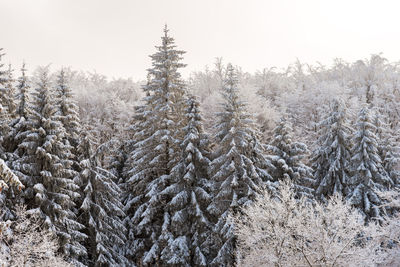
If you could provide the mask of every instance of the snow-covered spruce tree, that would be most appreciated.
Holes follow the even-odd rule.
[[[16,99],[17,99],[18,103],[16,111],[17,113],[17,117],[15,121],[12,125],[12,142],[14,147],[10,148],[15,158],[9,163],[12,169],[26,186],[26,190],[23,195],[27,200],[33,198],[33,188],[34,182],[33,177],[37,174],[35,149],[36,149],[35,129],[33,120],[32,119],[32,107],[30,103],[30,87],[26,73],[25,63],[21,69],[22,74],[18,79]]]
[[[71,162],[69,159],[70,152],[67,146],[62,142],[65,135],[65,130],[57,117],[57,108],[54,95],[50,90],[50,86],[47,68],[40,71],[40,79],[33,95],[33,106],[31,119],[33,123],[32,132],[27,135],[22,146],[31,146],[27,152],[34,152],[35,161],[34,162],[34,172],[29,174],[35,178],[33,184],[34,198],[34,203],[31,203],[31,208],[37,207],[36,209],[44,220],[45,224],[50,230],[55,232],[59,238],[62,251],[71,258],[74,263],[78,264],[77,259],[86,255],[86,249],[80,244],[87,236],[79,231],[84,227],[82,224],[78,223],[75,215],[72,210],[74,206],[73,200],[80,196],[77,192],[79,188],[70,177],[71,169]]]
[[[346,116],[346,109],[345,104],[341,103],[340,100],[334,100],[331,104],[331,111],[318,125],[319,128],[317,146],[312,155],[311,162],[314,173],[315,184],[314,186],[316,198],[324,200],[329,196],[336,194],[345,195],[348,193],[346,186],[350,176],[351,150],[351,141],[350,136],[353,131],[348,122]]]
[[[376,128],[376,133],[378,145],[378,153],[382,161],[382,165],[389,176],[396,185],[399,185],[400,181],[400,172],[398,168],[400,161],[400,146],[398,145],[394,131],[387,121],[387,119],[382,114],[379,109],[375,109],[374,120],[374,124]]]
[[[13,71],[10,64],[8,69],[4,71],[0,71],[0,158],[4,159],[7,165],[10,166],[15,157],[13,153],[12,127],[11,127],[14,122],[15,114],[15,93]],[[20,192],[13,187],[11,187],[0,194],[0,209],[4,210],[1,217],[5,220],[13,218],[12,210],[15,205],[16,196],[20,196]],[[3,66],[0,62],[0,69]],[[0,53],[0,61],[2,56]]]
[[[65,137],[69,144],[74,148],[78,145],[81,124],[80,123],[78,107],[74,101],[72,91],[68,84],[68,78],[65,70],[61,69],[57,76],[56,95],[59,101],[58,105],[59,105],[61,121],[66,131],[66,135]]]
[[[271,161],[275,168],[271,173],[274,181],[281,180],[289,180],[294,184],[300,195],[312,196],[314,191],[313,186],[314,181],[313,176],[312,169],[304,164],[302,161],[308,151],[307,146],[303,143],[294,141],[291,134],[293,131],[289,123],[285,118],[281,118],[278,124],[273,131],[273,136],[271,141],[267,148],[271,153]]]
[[[166,198],[159,193],[167,186],[166,182],[171,170],[179,161],[181,155],[179,145],[182,139],[182,124],[184,120],[183,112],[184,106],[184,84],[177,69],[186,66],[180,62],[184,51],[175,50],[174,39],[168,35],[168,30],[165,26],[162,45],[157,47],[157,52],[151,56],[153,68],[148,70],[151,77],[144,90],[148,93],[144,100],[145,106],[142,111],[145,120],[139,120],[133,129],[139,137],[136,141],[133,152],[128,160],[134,164],[129,171],[129,194],[125,209],[129,218],[129,229],[133,226],[134,238],[131,229],[129,235],[130,241],[127,245],[127,255],[131,255],[136,263],[144,265],[158,265],[160,254],[163,248],[162,232],[164,223],[168,222],[169,216],[165,206]]]
[[[17,110],[16,95],[15,80],[13,77],[13,70],[10,63],[7,73],[7,82],[5,86],[5,90],[1,94],[3,105],[7,110],[8,123],[7,124],[8,132],[4,135],[3,146],[7,154],[7,164],[11,166],[11,162],[15,159],[15,155],[13,155],[14,150],[15,146],[14,141],[14,134],[13,127],[16,122],[17,115],[16,108]]]
[[[138,257],[138,252],[144,248],[145,236],[136,236],[136,226],[139,222],[141,213],[138,209],[139,207],[144,208],[145,194],[147,184],[151,179],[152,176],[150,171],[145,168],[147,167],[137,162],[141,160],[141,156],[135,153],[140,149],[140,146],[150,135],[151,130],[150,123],[146,118],[148,114],[145,104],[141,106],[136,106],[132,125],[129,129],[133,136],[130,140],[126,140],[126,149],[128,154],[123,172],[122,180],[120,183],[120,187],[122,191],[121,197],[126,215],[124,222],[128,232],[127,236],[128,239],[124,248],[126,257],[136,262],[140,262],[141,257]],[[141,172],[143,176],[135,176],[135,174]],[[149,96],[149,92],[147,92],[147,97]]]
[[[31,113],[29,107],[29,92],[30,88],[26,74],[27,68],[26,70],[26,65],[24,62],[21,69],[21,75],[18,79],[18,83],[17,88],[18,89],[16,98],[17,98],[18,103],[17,110],[17,116],[27,118],[29,117]]]
[[[21,171],[22,167],[21,162],[27,158],[21,159],[19,154],[17,150],[18,146],[24,138],[23,136],[26,129],[21,129],[27,124],[25,118],[19,118],[18,111],[17,109],[16,119],[12,121],[8,128],[8,133],[3,144],[7,147],[6,159],[6,163],[27,187],[32,190],[33,183],[28,181],[31,180],[31,176],[29,174],[29,171],[25,172],[29,175],[23,175],[25,173]],[[0,195],[1,208],[3,211],[3,215],[2,217],[4,220],[13,219],[15,214],[13,210],[17,202],[23,201],[25,196],[26,191],[22,192],[19,192],[12,187]],[[20,81],[17,88],[21,85],[21,81]],[[25,83],[26,85],[26,79],[24,79]]]
[[[15,101],[16,91],[14,85],[15,80],[13,77],[13,71],[11,64],[10,64],[7,71],[7,82],[5,88],[6,89],[2,97],[4,97],[5,102],[10,118],[10,122],[12,121],[11,120],[16,118],[16,113],[17,105]]]
[[[119,184],[123,183],[125,177],[124,174],[125,167],[128,155],[127,150],[125,147],[127,144],[123,141],[119,142],[115,149],[112,152],[107,158],[108,166],[111,172],[115,177],[114,179],[117,184]]]
[[[193,96],[189,96],[186,105],[186,124],[183,129],[184,133],[184,138],[182,144],[182,154],[179,162],[171,171],[171,175],[168,176],[167,181],[168,186],[161,194],[167,197],[166,208],[168,220],[164,221],[162,237],[164,244],[161,253],[161,266],[208,266],[208,261],[207,257],[210,252],[205,244],[212,228],[206,209],[211,199],[208,189],[210,183],[207,177],[207,172],[209,163],[208,138],[204,133],[202,127],[202,123],[198,103]]]
[[[11,218],[15,218],[11,210],[15,208],[15,203],[8,199],[9,194],[10,190],[14,195],[14,190],[20,193],[24,186],[20,181],[18,177],[14,174],[2,159],[0,159],[0,208],[1,214],[0,212],[1,220],[5,221]]]
[[[66,178],[76,180],[81,170],[77,153],[77,147],[79,143],[79,137],[81,129],[81,123],[79,117],[78,108],[73,99],[72,91],[69,85],[69,78],[64,68],[62,68],[57,75],[55,90],[55,101],[57,109],[56,118],[66,131],[62,139],[63,144],[65,148],[65,153],[63,153],[64,158],[69,162],[68,172],[66,173]],[[79,192],[80,195],[83,192]],[[77,212],[75,208],[74,212]]]
[[[120,250],[126,239],[126,229],[122,223],[122,219],[125,215],[122,209],[123,207],[120,201],[120,190],[117,184],[113,180],[113,174],[102,168],[99,156],[107,150],[100,146],[95,152],[93,146],[93,142],[88,134],[83,134],[78,149],[81,168],[82,169],[77,182],[80,186],[83,193],[80,209],[80,222],[86,226],[86,232],[88,236],[86,243],[88,249],[89,263],[90,266],[122,266],[129,265],[126,258],[122,254]]]
[[[0,148],[1,158],[5,159],[4,148],[3,144],[4,142],[5,136],[7,136],[9,132],[9,126],[10,116],[8,112],[6,94],[9,75],[7,70],[3,68],[4,66],[3,62],[1,64],[2,57],[6,54],[2,53],[3,48],[0,48]]]
[[[125,256],[133,262],[140,265],[145,251],[151,245],[150,238],[151,232],[145,233],[142,228],[139,232],[137,226],[142,218],[142,213],[146,206],[146,194],[147,186],[154,177],[155,173],[146,165],[151,159],[151,157],[144,159],[141,158],[149,147],[146,142],[154,132],[154,120],[150,120],[151,108],[145,104],[150,104],[149,100],[150,92],[146,91],[151,79],[148,79],[147,86],[143,87],[146,95],[143,100],[143,105],[136,106],[132,124],[128,129],[131,137],[125,140],[125,146],[127,157],[122,171],[123,175],[119,185],[122,191],[121,197],[124,207],[124,211],[126,215],[124,222],[128,232],[127,237],[128,239],[124,248]]]
[[[381,206],[383,203],[376,190],[382,191],[388,189],[395,184],[394,183],[387,173],[382,165],[382,161],[378,153],[378,141],[375,134],[376,130],[376,127],[373,122],[370,110],[366,107],[363,107],[359,113],[357,121],[357,129],[353,139],[352,160],[351,158],[353,175],[349,180],[349,185],[352,186],[352,190],[348,196],[349,202],[359,209],[363,214],[366,220],[372,219],[381,220],[383,215],[385,214],[385,208]]]
[[[210,168],[210,176],[215,183],[212,201],[207,209],[217,222],[214,230],[219,237],[219,241],[216,258],[212,259],[211,265],[218,266],[233,266],[234,262],[235,238],[233,231],[233,222],[228,218],[229,214],[235,214],[239,212],[241,208],[251,203],[256,197],[258,193],[263,186],[263,180],[267,181],[271,179],[266,169],[269,164],[262,154],[261,147],[257,140],[257,133],[250,116],[247,112],[245,103],[241,102],[238,95],[239,91],[237,84],[239,83],[234,69],[230,63],[227,68],[227,78],[222,93],[224,100],[225,100],[221,107],[221,112],[217,113],[218,121],[216,126],[217,132],[216,138],[218,146],[215,157],[212,162]]]
[[[12,134],[11,126],[13,123],[13,121],[16,117],[15,89],[14,84],[15,80],[13,77],[13,70],[10,64],[6,72],[6,81],[4,85],[1,89],[0,92],[1,105],[4,110],[3,116],[5,125],[3,125],[4,133],[3,143],[3,147],[7,153],[12,152],[9,150],[13,147],[12,140]]]
[[[4,86],[4,85],[7,81],[7,70],[2,69],[4,66],[4,64],[0,62],[0,84]],[[4,48],[0,48],[0,60],[2,60],[2,57],[6,54],[4,53],[3,52]]]
[[[20,192],[24,187],[24,185],[20,182],[19,178],[15,175],[5,163],[4,161],[0,159],[0,192],[4,190],[5,189],[9,188],[10,185],[17,188]]]

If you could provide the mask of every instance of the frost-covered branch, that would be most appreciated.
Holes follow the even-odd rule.
[[[0,191],[4,190],[2,189],[6,189],[11,185],[16,187],[20,190],[21,190],[25,187],[24,186],[20,181],[18,177],[11,171],[2,159],[0,159]]]
[[[1,247],[0,252],[0,262],[1,266],[36,266],[45,267],[72,266],[67,262],[57,253],[58,245],[55,235],[47,230],[43,230],[43,226],[39,217],[34,214],[28,214],[24,207],[17,206],[16,210],[17,220],[12,222],[9,221],[0,223],[0,243]]]
[[[326,204],[322,204],[304,199],[297,200],[292,189],[287,184],[282,186],[278,196],[273,196],[266,192],[257,202],[244,210],[245,215],[235,217],[235,231],[238,237],[238,266],[374,266],[388,262],[394,262],[396,257],[399,253],[399,249],[396,245],[388,246],[388,234],[395,231],[390,229],[395,226],[389,219],[384,226],[371,222],[365,225],[361,214],[354,208],[347,204],[338,196],[331,197]],[[399,234],[398,229],[396,233],[390,235],[391,240],[398,240]]]

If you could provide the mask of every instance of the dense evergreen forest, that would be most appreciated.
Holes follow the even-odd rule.
[[[255,229],[242,233],[236,226],[242,222],[249,226],[267,208],[262,218],[271,218],[290,206],[266,205],[260,211],[253,207],[262,200],[290,204],[294,207],[286,218],[304,225],[315,221],[310,214],[330,214],[316,224],[323,225],[331,232],[351,225],[356,234],[358,241],[347,241],[348,233],[334,242],[352,242],[352,249],[367,248],[371,226],[390,228],[392,234],[398,208],[396,204],[400,180],[399,151],[400,107],[400,67],[379,54],[351,63],[336,58],[332,66],[308,65],[297,61],[284,70],[267,68],[252,74],[218,57],[212,66],[193,73],[186,79],[181,78],[180,69],[184,68],[184,51],[178,49],[166,26],[160,42],[152,56],[147,78],[139,82],[128,79],[109,80],[101,74],[76,71],[70,68],[52,71],[49,66],[36,68],[29,76],[25,64],[18,70],[4,64],[5,54],[0,55],[0,148],[2,177],[0,198],[2,227],[8,229],[10,236],[2,236],[1,258],[7,266],[202,266],[262,266],[262,253],[271,258],[263,266],[287,266],[278,262],[291,253],[269,256],[276,251],[265,249],[251,259],[245,255],[251,250],[245,238],[257,234]],[[37,242],[25,243],[28,248],[49,241],[49,251],[53,249],[52,264],[46,253],[39,257],[27,248],[25,261],[18,262],[12,246],[27,235],[18,235],[17,222],[37,223],[35,232],[43,231],[54,236]],[[387,244],[382,241],[367,257],[383,255],[395,266],[400,254],[398,245],[400,233],[398,226]],[[303,254],[309,266],[341,266],[360,266],[356,261],[339,263],[348,254],[340,252],[332,262],[319,258],[310,259],[303,251],[293,247],[293,255]],[[263,229],[266,234],[281,239],[273,223],[268,227],[268,222]],[[342,215],[349,219],[331,227],[327,219]],[[286,224],[278,215],[276,226]],[[332,209],[332,198],[339,204]],[[278,230],[284,232],[293,226]]]

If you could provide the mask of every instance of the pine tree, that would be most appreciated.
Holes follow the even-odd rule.
[[[160,237],[164,224],[170,219],[165,206],[165,199],[159,194],[167,185],[167,178],[179,160],[180,154],[179,144],[182,137],[181,131],[183,120],[183,108],[184,84],[177,69],[185,66],[181,62],[183,51],[175,50],[174,39],[168,35],[168,30],[165,26],[162,45],[157,47],[158,52],[151,56],[153,68],[148,70],[151,78],[144,89],[147,94],[144,100],[145,104],[143,111],[143,120],[139,120],[134,129],[139,137],[136,141],[130,161],[134,163],[129,173],[130,177],[127,182],[131,196],[126,197],[128,201],[125,206],[129,220],[130,228],[134,227],[134,237],[131,229],[129,237],[133,241],[127,244],[127,255],[132,255],[136,262],[145,265],[151,265],[158,262],[162,248]]]
[[[199,105],[193,96],[189,96],[186,105],[186,125],[183,129],[185,136],[182,143],[182,155],[179,162],[171,171],[171,175],[168,176],[167,181],[169,185],[161,194],[167,197],[166,209],[169,217],[167,222],[163,226],[162,238],[166,244],[161,253],[162,266],[208,266],[207,256],[210,253],[205,245],[206,240],[210,234],[211,224],[209,220],[206,208],[210,201],[211,197],[208,191],[210,182],[207,178],[207,171],[210,161],[208,158],[209,153],[207,148],[208,142],[207,136],[203,133],[201,118],[199,110]]]
[[[70,177],[71,167],[71,162],[68,157],[70,153],[69,148],[63,144],[63,136],[65,136],[65,130],[57,117],[57,107],[54,101],[54,96],[50,90],[49,80],[46,68],[40,75],[40,79],[33,95],[33,99],[32,120],[34,124],[33,131],[27,135],[26,139],[23,144],[27,144],[31,146],[29,151],[35,153],[30,157],[35,157],[34,166],[35,172],[30,174],[34,176],[34,183],[33,187],[35,203],[30,207],[38,207],[37,210],[44,220],[45,224],[48,228],[56,233],[59,238],[61,247],[64,253],[70,257],[72,261],[78,264],[77,259],[86,255],[86,250],[80,243],[87,237],[79,231],[85,226],[77,222],[75,214],[72,210],[74,206],[74,200],[80,195],[76,192],[79,188]]]
[[[81,212],[80,216],[82,224],[86,225],[88,238],[87,243],[90,265],[97,266],[123,266],[128,265],[127,259],[120,253],[120,249],[126,240],[126,229],[121,220],[125,215],[122,209],[123,207],[120,201],[120,189],[113,180],[113,174],[102,168],[100,160],[101,153],[105,153],[106,149],[100,146],[96,151],[93,151],[92,139],[88,135],[84,135],[78,147],[78,151],[80,156],[80,163],[82,170],[77,181],[83,192],[82,202],[80,208]]]
[[[284,180],[290,180],[295,186],[300,195],[312,196],[314,190],[312,188],[314,181],[311,168],[305,165],[302,161],[308,151],[307,146],[303,143],[293,141],[291,134],[293,131],[288,121],[284,118],[282,118],[274,130],[272,139],[270,143],[267,147],[272,154],[271,157],[272,164],[275,166],[275,170],[271,174],[273,181]]]
[[[269,165],[268,162],[261,153],[261,149],[257,139],[257,134],[249,114],[247,113],[245,104],[239,100],[237,83],[238,85],[238,81],[234,68],[229,64],[227,68],[227,77],[223,91],[223,97],[225,101],[222,105],[222,110],[218,115],[217,134],[216,136],[218,145],[216,156],[213,160],[210,167],[210,174],[216,189],[211,203],[207,209],[213,216],[218,219],[214,231],[220,236],[220,242],[217,255],[210,264],[218,266],[232,266],[234,262],[235,237],[233,233],[233,224],[229,218],[229,215],[238,213],[242,207],[251,203],[256,197],[263,186],[263,182],[271,179],[265,167]]]
[[[319,124],[319,136],[317,144],[317,148],[313,151],[312,159],[311,160],[314,171],[315,186],[314,187],[316,196],[321,199],[326,200],[326,198],[335,194],[346,195],[348,192],[346,186],[350,176],[351,150],[351,144],[350,135],[352,134],[352,130],[347,120],[345,105],[338,100],[335,100],[331,106],[331,113],[326,116]]]
[[[378,141],[375,134],[376,130],[376,126],[373,123],[369,108],[363,107],[359,113],[357,123],[357,130],[353,138],[352,159],[351,158],[353,175],[349,181],[350,185],[354,188],[348,196],[350,203],[361,210],[366,220],[373,218],[379,220],[381,220],[382,215],[385,214],[385,208],[379,206],[384,203],[377,193],[377,190],[386,190],[393,186],[394,184],[382,165],[382,161],[378,153]]]

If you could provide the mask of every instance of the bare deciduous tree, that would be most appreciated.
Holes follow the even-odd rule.
[[[17,220],[12,222],[10,221],[0,223],[0,243],[2,247],[0,251],[0,266],[36,266],[45,267],[72,266],[57,254],[58,244],[55,235],[51,232],[47,230],[43,230],[43,226],[40,219],[37,215],[27,213],[24,207],[18,206],[16,208]]]
[[[396,260],[394,256],[400,250],[395,246],[387,246],[388,226],[375,224],[374,221],[365,226],[362,217],[358,211],[343,201],[338,195],[329,199],[326,205],[304,199],[296,200],[295,194],[286,183],[280,191],[279,198],[266,193],[254,204],[245,209],[245,215],[235,217],[235,229],[238,239],[238,266],[373,266]]]

